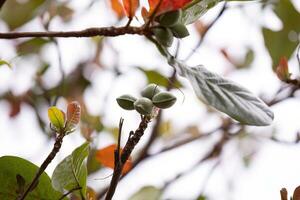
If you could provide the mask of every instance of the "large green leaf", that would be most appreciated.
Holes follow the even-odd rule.
[[[162,194],[162,191],[159,189],[153,186],[146,186],[142,188],[136,193],[132,195],[129,199],[130,200],[159,200]]]
[[[58,164],[53,173],[52,178],[52,185],[56,190],[60,191],[64,191],[64,189],[69,191],[75,188],[81,187],[81,189],[74,192],[76,195],[85,197],[86,193],[87,168],[85,163],[83,162],[86,157],[88,156],[89,152],[89,142],[88,144],[87,142],[82,145],[74,150],[71,155],[67,156],[62,162]]]
[[[233,82],[222,77],[209,71],[202,66],[190,67],[170,56],[169,60],[169,64],[177,69],[181,75],[189,80],[193,87],[197,96],[205,103],[227,114],[234,119],[242,123],[243,124],[260,126],[271,125],[273,118],[273,113],[264,102],[263,102],[246,89]]]
[[[0,200],[12,200],[17,198],[17,191],[20,193],[26,189],[29,185],[33,179],[39,168],[32,163],[24,159],[18,157],[12,156],[4,156],[0,158]],[[45,172],[40,176],[38,184],[34,190],[28,194],[26,200],[50,200],[59,199],[62,195],[62,194],[54,190],[51,185],[51,181],[48,175]]]
[[[1,19],[5,21],[8,26],[11,30],[15,29],[23,25],[27,22],[29,21],[36,16],[43,7],[44,3],[48,1],[46,0],[29,0],[25,1],[11,0],[7,0],[3,6],[1,10],[1,14],[0,15]]]
[[[263,32],[265,44],[268,50],[273,62],[273,68],[274,70],[279,61],[280,57],[284,56],[288,58],[292,55],[298,43],[298,36],[300,33],[300,24],[299,26],[300,18],[300,14],[295,8],[290,0],[278,0],[274,10],[278,17],[281,19],[283,27],[280,31],[274,31],[263,27]],[[294,34],[294,39],[293,37]]]

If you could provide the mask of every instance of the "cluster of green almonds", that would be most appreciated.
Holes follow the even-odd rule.
[[[181,21],[182,15],[182,11],[180,8],[179,10],[171,11],[160,15],[156,17],[155,21],[159,23],[159,27],[154,27],[152,30],[157,40],[160,44],[169,48],[172,44],[175,36],[177,38],[182,38],[186,37],[190,34],[189,33],[185,25],[180,23],[182,20]]]
[[[170,107],[173,106],[176,101],[176,97],[169,92],[163,91],[156,85],[154,84],[150,84],[142,90],[141,95],[142,97],[138,98],[138,99],[130,95],[123,95],[117,98],[116,100],[120,107],[126,110],[135,110],[142,115],[152,115],[155,110],[155,108],[165,109]]]

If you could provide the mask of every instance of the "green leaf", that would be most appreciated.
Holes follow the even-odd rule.
[[[299,24],[300,18],[300,14],[295,8],[290,0],[279,0],[274,9],[275,12],[282,22],[283,28],[279,31],[274,31],[263,27],[263,32],[265,44],[268,50],[273,62],[273,69],[275,70],[280,59],[283,55],[289,59],[295,50],[298,44],[298,36],[300,33],[300,28]],[[293,36],[294,34],[294,38],[292,38]]]
[[[162,86],[167,87],[169,83],[169,82],[168,78],[158,72],[154,70],[146,70],[140,67],[137,68],[144,73],[147,78],[149,84],[152,83]],[[182,85],[177,79],[174,85],[177,88],[181,88],[182,86]]]
[[[27,188],[33,179],[35,175],[39,168],[32,163],[24,159],[18,157],[12,156],[4,156],[0,158],[0,200],[9,200],[16,199],[18,195],[17,191],[21,192],[24,185]],[[26,200],[35,200],[39,199],[48,200],[59,199],[62,195],[62,194],[54,190],[51,185],[51,181],[48,175],[44,172],[40,177],[37,187],[31,192],[27,196]]]
[[[46,6],[44,4],[48,1],[42,0],[29,0],[25,1],[11,0],[7,0],[3,6],[1,10],[0,18],[5,21],[11,31],[23,25],[29,21],[33,18],[38,14],[40,13],[42,8],[45,9]]]
[[[52,178],[52,186],[58,191],[64,191],[64,189],[68,190],[69,191],[75,188],[80,187],[81,187],[81,190],[77,190],[73,193],[79,197],[84,196],[85,198],[86,193],[87,169],[86,164],[82,161],[88,156],[89,152],[89,143],[87,143],[87,142],[82,145],[74,150],[71,155],[67,156],[62,162],[58,164],[53,173]]]
[[[10,68],[12,68],[11,64],[8,62],[4,60],[1,60],[0,58],[0,67],[3,65],[5,65],[9,67]]]
[[[50,40],[41,38],[34,38],[21,43],[16,46],[17,50],[19,55],[33,54],[37,54],[44,45],[50,42]]]
[[[207,197],[202,195],[198,197],[197,200],[207,200]]]
[[[250,125],[263,126],[270,125],[274,117],[273,113],[265,103],[256,97],[250,92],[246,89],[233,82],[222,77],[209,71],[202,66],[190,67],[170,56],[169,60],[169,64],[177,69],[182,76],[187,78],[190,82],[195,91],[196,95],[205,103],[228,115],[243,124]]]
[[[96,154],[98,150],[96,149],[91,149],[87,160],[87,166],[88,174],[92,174],[92,173],[96,172],[101,169],[101,165],[96,159]]]
[[[58,130],[62,130],[64,128],[65,120],[65,116],[64,112],[57,108],[58,107],[53,106],[48,109],[48,117],[52,125],[54,125]]]
[[[139,200],[143,199],[154,200],[159,200],[162,194],[162,191],[159,189],[153,186],[146,186],[142,188],[137,192],[138,193],[132,194],[134,195],[130,197],[129,200]]]

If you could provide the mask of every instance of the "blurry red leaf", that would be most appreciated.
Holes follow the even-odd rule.
[[[280,60],[279,64],[276,69],[276,73],[278,77],[281,81],[286,81],[290,79],[290,75],[289,71],[288,62],[286,57],[281,57]]]
[[[135,16],[135,13],[137,9],[139,6],[139,0],[123,0],[123,3],[124,7],[127,17],[131,18]]]
[[[78,124],[80,120],[81,109],[79,103],[75,101],[70,103],[69,102],[67,109],[67,123],[72,126],[74,126]]]
[[[193,0],[148,0],[149,5],[150,9],[150,13],[151,13],[155,10],[156,6],[158,6],[160,2],[161,1],[162,1],[156,14],[157,15],[170,11],[177,10],[182,8],[186,5],[192,1]]]
[[[9,102],[10,104],[10,109],[9,116],[12,118],[16,117],[20,112],[21,108],[21,101],[17,100],[18,99],[14,99]]]
[[[110,0],[111,4],[111,7],[112,9],[118,17],[120,19],[124,17],[125,15],[124,11],[123,6],[120,1],[121,0]]]
[[[102,149],[99,149],[96,154],[96,160],[102,164],[103,166],[108,167],[114,169],[114,152],[116,148],[116,144],[112,144]],[[132,161],[131,156],[126,162],[123,169],[122,174],[124,174],[128,172],[131,169],[132,165]],[[122,152],[122,149],[121,150]]]

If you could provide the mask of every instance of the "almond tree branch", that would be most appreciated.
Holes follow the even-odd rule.
[[[105,36],[111,36],[111,37],[128,34],[147,35],[151,34],[150,28],[146,27],[135,27],[131,26],[125,27],[115,27],[111,26],[113,27],[90,28],[78,31],[65,31],[67,32],[60,31],[56,31],[34,32],[16,32],[0,33],[0,39],[14,39],[18,38],[35,37],[65,37],[63,38],[72,37],[84,37]]]
[[[112,179],[107,193],[105,199],[107,200],[111,200],[114,194],[120,178],[121,177],[124,165],[128,159],[131,153],[143,135],[150,121],[150,118],[147,116],[143,116],[141,121],[137,130],[131,134],[130,135],[128,139],[120,156],[119,162],[115,163],[115,166]]]
[[[25,198],[32,190],[37,183],[40,177],[47,167],[51,162],[59,151],[61,147],[63,139],[65,135],[66,134],[58,134],[58,136],[57,136],[52,150],[48,156],[42,164],[39,169],[34,178],[29,186],[25,191],[18,199],[19,200],[24,200]]]

